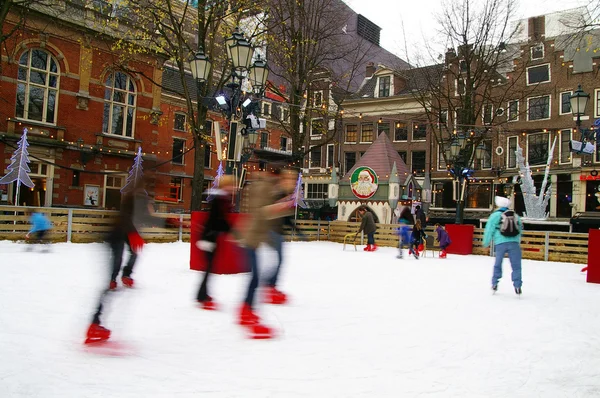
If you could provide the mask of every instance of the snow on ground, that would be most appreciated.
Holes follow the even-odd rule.
[[[497,295],[490,294],[492,257],[449,255],[447,260],[432,258],[396,260],[396,249],[383,248],[373,253],[350,250],[332,242],[297,243],[286,244],[286,262],[281,286],[293,298],[289,306],[258,305],[265,322],[279,329],[279,338],[272,340],[249,340],[234,321],[249,275],[215,276],[210,287],[212,295],[223,305],[220,312],[207,312],[196,307],[193,299],[201,274],[189,270],[189,245],[184,243],[147,244],[134,274],[137,286],[134,290],[118,289],[110,301],[103,323],[113,331],[113,341],[127,348],[122,356],[99,355],[85,350],[82,342],[101,287],[107,283],[107,252],[102,244],[54,244],[51,253],[24,252],[25,245],[0,241],[0,397],[11,397],[465,397],[599,397],[600,341],[600,285],[587,284],[578,264],[524,261],[522,299],[513,293],[508,262]],[[268,264],[275,259],[267,249],[260,256]]]

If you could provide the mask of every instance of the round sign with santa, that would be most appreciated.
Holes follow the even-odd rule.
[[[373,196],[376,192],[378,188],[378,177],[374,170],[366,166],[362,166],[357,168],[352,174],[350,179],[351,185],[351,189],[355,196],[361,199],[367,199]]]

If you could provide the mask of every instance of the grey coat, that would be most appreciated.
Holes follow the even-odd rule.
[[[377,227],[376,226],[372,213],[368,211],[366,211],[362,218],[360,227],[358,233],[362,232],[363,230],[365,234],[368,234],[376,232]]]

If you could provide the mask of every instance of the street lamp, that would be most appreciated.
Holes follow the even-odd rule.
[[[449,170],[450,173],[457,182],[454,189],[455,195],[455,199],[457,203],[456,212],[456,224],[461,224],[463,220],[463,205],[466,187],[470,178],[473,176],[472,161],[475,159],[480,160],[484,159],[487,150],[483,142],[476,146],[473,140],[473,133],[468,141],[467,137],[462,133],[458,133],[453,139],[446,151],[446,155],[447,159],[452,165]],[[467,143],[470,141],[471,148],[468,148]]]
[[[596,141],[594,126],[589,129],[581,129],[581,121],[582,117],[585,113],[585,109],[590,97],[591,96],[583,91],[581,85],[578,85],[578,89],[569,98],[572,113],[576,118],[576,122],[577,130],[581,132],[581,141],[571,140],[570,145],[571,151],[578,153],[593,154],[595,150],[595,145],[587,141]]]
[[[211,63],[201,47],[200,47],[198,51],[189,62],[190,67],[193,78],[198,82],[205,82],[208,78],[210,74],[211,70]]]

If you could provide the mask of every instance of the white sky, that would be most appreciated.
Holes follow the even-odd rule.
[[[415,55],[420,44],[424,42],[424,37],[433,37],[436,32],[436,14],[440,9],[443,0],[343,0],[356,12],[363,15],[381,28],[381,46],[406,60],[406,47],[411,56]],[[540,15],[587,5],[590,0],[520,0],[517,19]]]

